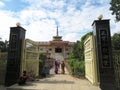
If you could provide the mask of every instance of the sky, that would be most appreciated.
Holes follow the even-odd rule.
[[[9,40],[10,28],[11,27],[16,27],[16,23],[19,22],[24,29],[26,29],[26,38],[36,41],[51,41],[53,36],[56,36],[56,30],[58,25],[59,36],[62,36],[62,39],[66,41],[70,41],[75,42],[78,40],[80,40],[81,37],[87,33],[93,30],[92,26],[93,21],[98,19],[98,16],[102,14],[103,15],[103,19],[110,19],[110,24],[111,36],[112,34],[120,32],[120,22],[115,23],[115,16],[113,15],[111,15],[111,11],[109,10],[110,6],[110,0],[0,0],[0,36],[4,42],[4,40]]]

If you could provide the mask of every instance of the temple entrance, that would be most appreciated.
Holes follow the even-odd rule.
[[[62,48],[58,47],[56,48],[55,49],[55,59],[58,60],[63,61],[64,59],[64,57],[62,51],[63,51]]]
[[[62,53],[62,48],[58,48],[60,47],[56,48],[55,49],[55,53]]]
[[[24,43],[25,37],[25,31],[23,28],[19,27],[10,28],[12,29],[12,32],[10,36],[10,45],[8,54],[7,69],[5,81],[5,85],[8,86],[12,85],[12,84],[16,83],[17,79],[19,76],[21,71],[26,70],[31,74],[36,77],[37,76],[39,75],[39,53],[45,53],[49,55],[49,59],[50,58],[62,61],[63,60],[66,58],[68,58],[69,53],[72,51],[72,47],[74,44],[74,43],[67,41],[62,41],[60,36],[58,36],[58,34],[54,37],[53,41],[47,42],[48,43],[44,42],[39,43],[39,44],[30,40],[26,40]],[[109,90],[113,90],[115,89],[114,82],[115,84],[113,66],[113,62],[111,59],[111,50],[109,24],[109,20],[100,20],[98,21],[94,21],[93,26],[94,30],[94,34],[85,42],[85,54],[86,74],[86,78],[92,82],[94,84],[100,85],[101,89],[104,90],[108,89],[109,87]],[[120,78],[119,77],[119,72],[116,77]],[[120,67],[116,67],[117,70]],[[118,83],[119,83],[118,79],[116,79]],[[90,45],[93,46],[94,47],[90,47]],[[19,32],[16,31],[19,30]],[[92,45],[91,44],[92,41]]]

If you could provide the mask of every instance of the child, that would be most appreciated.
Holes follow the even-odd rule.
[[[19,77],[18,81],[18,85],[22,85],[26,84],[27,79],[32,80],[33,82],[33,78],[28,76],[26,73],[26,71],[23,71],[23,74]]]

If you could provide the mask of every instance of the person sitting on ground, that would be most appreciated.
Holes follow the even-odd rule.
[[[23,71],[23,74],[19,77],[18,81],[18,85],[22,85],[26,84],[27,79],[31,80],[32,82],[34,79],[26,74],[26,71]]]

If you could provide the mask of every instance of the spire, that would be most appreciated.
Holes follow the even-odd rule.
[[[57,36],[59,36],[58,33],[58,25],[57,28]]]
[[[58,29],[58,25],[56,31],[56,36],[53,36],[53,40],[56,41],[62,41],[62,36],[57,35],[59,34]]]

